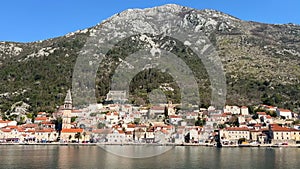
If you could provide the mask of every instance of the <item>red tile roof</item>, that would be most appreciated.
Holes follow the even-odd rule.
[[[225,129],[228,131],[249,131],[249,128],[245,127],[229,127]]]
[[[292,112],[290,110],[286,109],[277,109],[281,112]]]
[[[120,115],[116,112],[113,112],[113,113],[110,112],[105,115],[113,115],[117,116]]]
[[[266,112],[257,112],[258,115],[267,115]]]
[[[11,129],[7,129],[5,128],[0,130],[3,132],[11,132]]]
[[[53,132],[55,130],[51,129],[48,129],[47,128],[40,130],[36,130],[36,132]]]
[[[64,130],[63,128],[61,132],[64,133],[72,133],[83,132],[83,129],[79,128],[73,129],[74,128],[68,129],[65,128]]]
[[[45,117],[37,117],[36,116],[35,121],[45,121],[49,118]]]
[[[183,118],[181,116],[175,115],[170,115],[169,118]]]
[[[164,110],[165,108],[166,107],[158,106],[153,106],[152,105],[151,110]]]
[[[292,131],[292,129],[290,128],[282,127],[276,124],[272,124],[274,125],[271,125],[271,130],[274,131]]]

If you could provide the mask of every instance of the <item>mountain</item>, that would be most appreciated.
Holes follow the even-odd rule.
[[[242,20],[215,10],[198,10],[171,4],[158,7],[145,9],[131,9],[115,15],[99,24],[91,28],[70,33],[64,36],[46,40],[28,43],[6,42],[0,42],[0,110],[9,114],[12,110],[10,106],[17,102],[22,101],[30,105],[33,112],[44,111],[53,112],[57,106],[62,104],[65,95],[72,86],[72,79],[74,67],[77,59],[99,30],[108,33],[97,37],[99,41],[104,41],[108,38],[124,36],[118,30],[129,25],[136,30],[148,30],[148,32],[127,37],[110,50],[99,65],[96,81],[96,91],[97,101],[101,103],[110,89],[111,79],[117,66],[124,62],[126,56],[150,45],[171,52],[183,60],[193,72],[198,85],[202,106],[209,105],[214,90],[209,79],[209,73],[204,64],[199,59],[194,57],[193,51],[183,41],[162,35],[159,31],[171,29],[167,25],[178,25],[179,28],[185,24],[190,25],[207,38],[214,47],[222,63],[225,72],[227,89],[226,104],[243,105],[251,105],[263,103],[288,108],[297,111],[300,106],[300,86],[299,82],[300,76],[300,26],[293,24],[268,24]],[[139,104],[147,102],[148,94],[156,89],[161,88],[167,97],[174,102],[180,102],[180,87],[169,74],[154,68],[141,70],[130,82],[130,95],[129,102]],[[95,84],[89,84],[81,87],[92,88]],[[144,36],[151,39],[151,43],[145,41]],[[173,17],[180,18],[172,21]]]

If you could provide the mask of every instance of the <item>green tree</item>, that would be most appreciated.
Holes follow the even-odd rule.
[[[80,140],[82,136],[80,132],[77,132],[75,135],[75,140],[76,138],[79,144],[79,138]]]
[[[85,138],[87,133],[84,131],[82,135],[83,135],[84,139],[85,142]]]
[[[72,135],[69,135],[68,140],[69,138],[69,143],[71,141]]]

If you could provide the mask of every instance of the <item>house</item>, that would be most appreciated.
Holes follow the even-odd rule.
[[[73,109],[71,113],[71,116],[74,117],[79,117],[84,116],[84,114],[82,110],[77,109]]]
[[[154,128],[153,127],[149,129],[146,131],[146,133],[145,138],[144,138],[146,143],[153,143],[155,140]]]
[[[134,131],[133,132],[133,140],[136,141],[140,142],[141,141],[146,137],[146,130],[147,129],[143,128],[136,127]]]
[[[125,132],[121,130],[114,130],[116,129],[112,130],[109,134],[108,132],[106,139],[107,137],[107,142],[113,144],[120,144],[124,143],[126,138],[125,136]]]
[[[249,115],[249,111],[247,106],[243,106],[240,108],[241,114],[242,115]]]
[[[56,140],[57,136],[57,133],[52,129],[47,128],[49,129],[44,129],[36,130],[35,133],[35,137],[38,142],[43,142],[52,141]]]
[[[121,107],[121,111],[123,112],[130,113],[128,114],[132,113],[133,109],[132,105],[122,105]]]
[[[170,115],[169,117],[170,123],[174,125],[178,125],[178,122],[182,120],[182,117],[178,115]]]
[[[45,122],[49,122],[50,121],[48,117],[36,117],[34,120],[35,125],[36,124],[39,124]]]
[[[241,113],[241,109],[237,106],[230,106],[226,105],[223,110],[223,112],[231,112],[233,114],[240,114]]]
[[[125,142],[133,142],[133,132],[131,131],[125,131]]]
[[[276,124],[272,124],[271,126],[270,124],[270,130],[272,134],[271,133],[272,142],[273,144],[287,142],[291,143],[292,141],[292,137],[291,133],[293,130],[293,129],[285,127],[282,127]]]
[[[264,117],[268,115],[264,112],[257,112],[258,118]]]
[[[93,131],[92,129],[91,138],[92,138],[94,142],[106,142],[107,140],[107,134],[110,133],[111,133],[111,129],[94,129]]]
[[[227,128],[226,128],[222,130],[220,130],[220,137],[223,137],[225,139],[235,143],[238,143],[239,138],[240,139],[244,139],[249,140],[250,138],[250,132],[249,128],[245,127],[229,127]]]
[[[198,142],[197,143],[199,142],[199,138],[200,134],[202,128],[198,126],[191,126],[189,127],[186,128],[187,131],[185,132],[190,134],[189,135],[190,142],[194,143]]]
[[[265,121],[267,124],[273,124],[273,118],[269,115],[267,115]]]
[[[66,142],[68,141],[72,141],[73,140],[77,141],[76,134],[79,133],[80,133],[81,137],[79,139],[80,142],[84,140],[85,139],[89,139],[83,136],[84,130],[80,128],[63,128],[61,132],[61,134],[60,139]]]
[[[47,113],[45,112],[38,112],[37,117],[46,117]]]
[[[120,111],[120,105],[118,104],[109,104],[108,107],[109,110],[112,111]]]
[[[8,121],[0,120],[0,128],[2,128],[8,126],[17,126],[17,122],[15,121]]]
[[[109,122],[111,124],[117,124],[119,120],[119,113],[117,112],[108,112],[105,117],[107,122]]]
[[[150,117],[158,117],[163,118],[165,115],[164,116],[165,112],[165,107],[161,106],[152,106],[149,111]]]
[[[290,110],[277,108],[276,111],[277,116],[280,117],[284,117],[286,119],[291,119],[292,117],[292,112]]]
[[[267,111],[271,111],[275,112],[277,108],[277,107],[265,105],[263,105],[263,108]]]
[[[127,94],[126,90],[110,90],[107,95],[106,97],[106,101],[111,101],[115,102],[122,103],[126,102],[128,100],[127,98]]]
[[[185,118],[189,120],[192,119],[196,120],[198,117],[198,113],[194,112],[188,112],[185,114]]]

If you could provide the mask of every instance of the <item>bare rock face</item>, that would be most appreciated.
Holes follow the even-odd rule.
[[[96,83],[85,86],[96,89],[97,101],[101,101],[109,90],[112,76],[116,67],[121,63],[125,63],[127,55],[142,48],[147,48],[155,53],[157,48],[172,52],[184,60],[194,73],[198,85],[202,104],[206,105],[210,104],[211,96],[214,90],[210,81],[208,71],[204,64],[195,59],[195,52],[189,48],[189,42],[184,42],[164,36],[164,33],[176,29],[171,25],[176,25],[180,28],[192,28],[194,32],[206,37],[208,43],[212,44],[220,59],[225,73],[227,90],[226,103],[240,105],[249,105],[263,103],[294,109],[299,107],[300,86],[299,82],[300,74],[300,26],[292,24],[277,25],[245,21],[215,10],[198,10],[171,4],[147,9],[131,9],[115,15],[94,27],[70,33],[64,36],[37,42],[28,43],[0,42],[0,85],[0,96],[1,110],[6,111],[14,102],[23,101],[29,104],[35,110],[53,110],[55,106],[61,104],[66,91],[71,88],[73,71],[76,60],[87,44],[92,40],[104,41],[118,37],[124,37],[124,40],[111,50],[105,59],[105,64],[100,63]],[[156,70],[146,69],[135,76],[130,85],[130,103],[143,98],[146,102],[148,92],[166,86],[177,92],[164,91],[168,99],[179,103],[180,95],[176,94],[180,88],[168,74]],[[128,32],[120,31],[125,27],[129,27],[132,32],[143,32],[134,36],[127,37]],[[107,32],[100,37],[99,32]],[[128,62],[127,66],[132,66]]]

